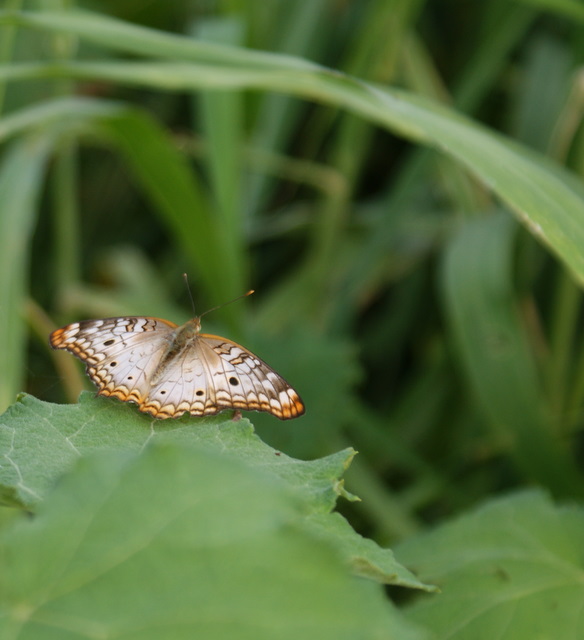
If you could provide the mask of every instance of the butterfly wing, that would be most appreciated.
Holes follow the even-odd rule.
[[[162,319],[146,317],[125,317],[77,322],[55,331],[50,336],[51,346],[56,349],[66,349],[86,363],[86,371],[97,387],[100,395],[116,397],[121,400],[136,403],[141,411],[158,418],[178,417],[186,413],[196,416],[213,415],[225,409],[242,409],[268,412],[283,420],[298,417],[304,413],[304,406],[297,392],[278,374],[259,358],[241,346],[227,339],[207,334],[198,334],[198,319],[181,327]]]
[[[97,387],[100,395],[116,397],[123,401],[137,402],[141,411],[150,389],[150,382],[158,364],[172,342],[176,327],[173,323],[158,318],[140,317],[124,317],[82,321],[68,325],[53,332],[50,336],[50,345],[56,349],[67,349],[86,364],[86,372]]]
[[[263,361],[243,347],[227,339],[207,334],[199,334],[194,340],[163,372],[152,384],[145,405],[140,409],[158,417],[176,417],[185,412],[198,416],[215,414],[225,409],[237,409],[266,411],[281,419],[291,419],[304,414],[304,405],[297,392],[277,373]]]

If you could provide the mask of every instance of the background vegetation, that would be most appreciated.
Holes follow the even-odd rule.
[[[449,553],[424,559],[443,543],[426,530],[496,496],[535,485],[558,501],[580,504],[584,491],[581,459],[584,380],[581,282],[584,278],[583,93],[584,7],[569,0],[486,1],[338,0],[175,2],[82,2],[83,14],[69,3],[5,0],[0,19],[0,402],[5,410],[21,389],[50,402],[76,401],[82,387],[91,388],[70,356],[49,351],[46,336],[55,327],[81,318],[135,314],[161,316],[180,323],[192,314],[180,274],[188,272],[199,313],[253,288],[257,294],[206,317],[204,329],[242,342],[279,370],[303,396],[308,412],[301,419],[281,424],[267,415],[250,416],[261,439],[290,456],[308,461],[350,447],[360,451],[345,476],[345,485],[362,500],[337,506],[357,530],[384,545],[400,545],[403,560],[429,582],[461,585],[453,565],[457,550],[473,563],[465,521],[450,524]],[[478,510],[477,521],[510,520],[562,521],[545,540],[569,539],[570,580],[551,583],[567,588],[582,571],[581,552],[576,552],[581,511],[561,511],[543,494],[525,494]],[[440,637],[495,637],[476,635],[486,620],[439,622],[443,596],[425,595],[407,614]],[[506,559],[490,568],[488,586],[481,571],[460,577],[488,593],[516,578]],[[584,623],[554,590],[560,605],[548,622],[557,632],[558,618],[578,634]],[[516,612],[517,627],[499,637],[520,638],[531,629]],[[502,532],[487,539],[499,553],[509,538]],[[524,603],[526,620],[542,607],[540,601]]]

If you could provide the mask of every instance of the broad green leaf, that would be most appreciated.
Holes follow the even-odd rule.
[[[157,56],[166,61],[69,63],[60,65],[4,65],[0,70],[0,78],[25,80],[45,77],[51,75],[107,81],[171,91],[216,88],[252,88],[291,94],[341,107],[413,141],[435,147],[460,162],[477,176],[514,211],[522,223],[564,261],[580,280],[584,280],[584,189],[580,180],[549,160],[524,148],[446,108],[413,94],[371,84],[299,59],[203,42],[138,27],[91,13],[75,11],[55,11],[34,13],[0,13],[0,22],[72,34],[117,51],[128,51],[150,58]]]
[[[147,444],[160,442],[177,444],[182,447],[197,446],[233,459],[297,492],[308,509],[306,515],[324,515],[331,511],[339,495],[353,499],[345,490],[341,476],[355,453],[350,449],[310,462],[293,459],[267,446],[254,434],[253,427],[247,419],[234,421],[225,416],[159,421],[139,413],[135,407],[84,393],[78,405],[53,405],[25,395],[0,418],[0,503],[36,509],[58,479],[78,462],[78,458],[94,453],[110,451],[141,452]],[[394,561],[390,550],[383,550],[372,541],[366,541],[352,531],[346,521],[343,526],[334,520],[329,520],[308,519],[307,530],[316,533],[338,549],[345,562],[355,573],[393,584],[415,588],[427,588]]]
[[[34,519],[24,517],[8,523],[0,533],[0,552],[4,561],[0,578],[0,636],[5,640],[108,638],[131,640],[206,638],[235,640],[288,639],[416,639],[422,636],[391,607],[379,585],[350,576],[334,550],[295,524],[305,508],[283,483],[228,457],[189,446],[151,445],[140,455],[108,453],[82,459],[41,506]]]
[[[420,589],[431,592],[438,589],[423,583],[404,567],[397,562],[391,549],[382,549],[374,542],[361,536],[353,530],[345,518],[338,513],[309,515],[306,522],[308,530],[334,545],[353,569],[356,574],[384,583],[399,586]]]
[[[421,535],[404,543],[395,550],[397,559],[414,568],[421,579],[439,585],[443,593],[417,599],[407,611],[412,620],[426,625],[434,631],[438,639],[461,640],[533,640],[537,638],[580,640],[584,633],[584,620],[582,606],[584,599],[584,556],[581,549],[584,536],[584,512],[581,506],[557,507],[541,492],[528,492],[495,500],[429,533]]]
[[[338,496],[353,497],[345,491],[341,476],[355,454],[352,449],[346,449],[322,459],[308,462],[290,458],[266,445],[255,434],[252,424],[245,418],[235,422],[225,415],[202,418],[185,417],[174,420],[157,420],[139,412],[135,406],[96,396],[89,392],[83,392],[78,405],[59,405],[41,401],[25,394],[0,417],[0,502],[31,507],[43,498],[50,486],[82,456],[101,451],[139,451],[150,442],[172,442],[184,445],[195,444],[236,457],[252,467],[262,469],[301,489],[314,512],[328,512],[333,508]],[[279,421],[274,420],[274,428],[278,428]]]

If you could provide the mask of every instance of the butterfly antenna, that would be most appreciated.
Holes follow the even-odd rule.
[[[205,315],[211,312],[224,307],[230,304],[250,295],[254,293],[254,290],[249,290],[249,291],[227,302],[214,307],[205,311],[205,312],[198,317],[202,318]]]
[[[187,273],[183,273],[183,277],[188,293],[191,303],[194,317],[195,316],[196,316],[195,304],[191,289],[188,281],[188,277]]]

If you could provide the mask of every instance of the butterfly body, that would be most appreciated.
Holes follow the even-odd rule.
[[[200,331],[201,327],[198,317],[196,317],[176,329],[168,335],[168,347],[162,358],[158,364],[151,381],[151,385],[163,374],[169,364],[178,357],[186,350],[192,347],[200,337]],[[195,351],[198,348],[194,346]]]
[[[86,363],[86,371],[97,387],[100,395],[115,397],[123,401],[136,403],[141,411],[158,418],[179,417],[186,413],[196,416],[212,415],[226,409],[266,411],[281,419],[294,418],[304,413],[304,406],[299,396],[285,380],[258,357],[233,341],[214,335],[200,333],[201,327],[200,319],[196,317],[179,326],[163,319],[148,317],[124,317],[82,321],[56,330],[50,335],[50,345],[56,349],[65,349]]]

